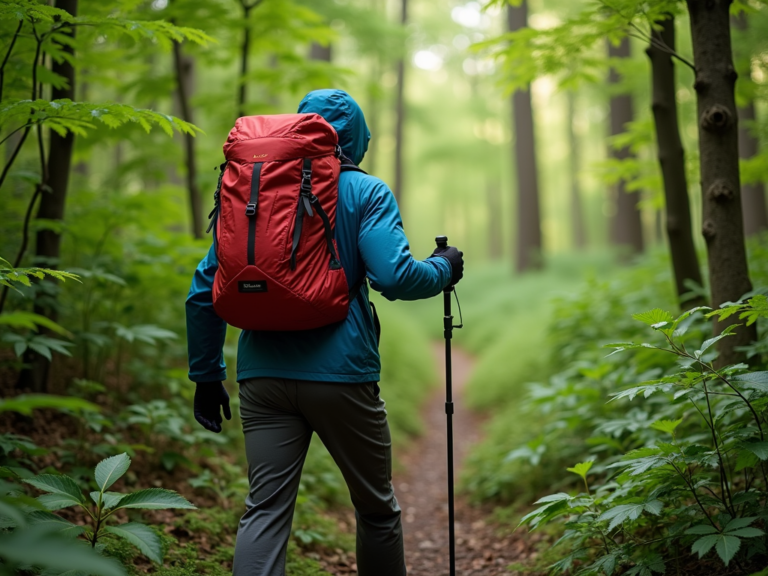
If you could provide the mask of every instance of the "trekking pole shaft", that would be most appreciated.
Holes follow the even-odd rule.
[[[451,295],[453,288],[444,290],[444,311],[445,345],[446,393],[446,402],[445,406],[447,423],[447,446],[448,482],[449,530],[449,544],[450,576],[455,576],[455,520],[454,497],[453,422],[454,405],[452,395],[452,365],[451,342],[453,326],[453,317],[451,311]]]
[[[452,364],[451,343],[453,328],[453,319],[451,307],[451,297],[453,290],[452,285],[444,289],[444,327],[445,349],[446,397],[445,407],[447,423],[447,450],[449,525],[449,564],[450,576],[455,576],[456,572],[455,563],[455,527],[454,488],[453,431],[453,419],[454,407],[452,395]],[[446,248],[448,244],[447,237],[440,236],[436,238],[437,247]]]

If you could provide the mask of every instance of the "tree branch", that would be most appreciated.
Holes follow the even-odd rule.
[[[24,20],[21,20],[11,40],[10,44],[0,67],[0,101],[2,101],[2,97],[4,84],[4,78],[5,68],[8,61],[15,45],[15,43],[19,35],[24,23]]]
[[[38,198],[42,192],[42,185],[38,184],[27,208],[24,221],[22,236],[22,244],[13,263],[13,267],[17,268],[20,264],[27,249],[29,237],[29,226],[34,206]],[[9,290],[9,286],[4,286],[2,294],[0,297],[0,313],[2,312],[8,295]]]

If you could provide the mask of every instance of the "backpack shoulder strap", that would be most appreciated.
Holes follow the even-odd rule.
[[[341,164],[341,172],[352,171],[361,172],[359,173],[368,174],[356,165],[352,160],[347,157],[342,153],[339,153],[339,157]]]

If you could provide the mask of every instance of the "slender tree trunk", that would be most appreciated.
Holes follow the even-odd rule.
[[[197,182],[197,172],[194,135],[189,134],[183,134],[184,143],[186,172],[186,179],[191,217],[191,232],[194,238],[199,239],[203,238],[204,223],[203,218],[202,198]],[[182,54],[180,42],[173,42],[173,55],[178,99],[183,120],[193,123],[193,114],[190,102],[190,96],[193,90],[194,80],[194,58]]]
[[[640,198],[639,191],[630,192],[626,191],[626,181],[620,180],[612,191],[615,199],[616,210],[611,226],[611,239],[614,245],[630,250],[634,254],[641,253],[644,248],[641,215],[638,205]],[[610,101],[610,136],[622,133],[626,130],[626,124],[634,119],[632,95],[627,94],[613,96]],[[618,46],[609,43],[608,48],[609,56],[615,58],[630,58],[630,44],[628,38],[624,38]],[[629,147],[619,149],[611,148],[610,154],[614,159],[623,160],[632,157]],[[617,84],[621,77],[616,69],[612,68],[609,77],[609,83]]]
[[[517,214],[516,271],[521,272],[542,267],[542,241],[540,221],[538,175],[536,159],[533,115],[530,88],[516,91],[512,97],[512,109],[514,137],[514,148],[517,182]],[[527,26],[527,1],[523,0],[519,7],[509,6],[507,11],[509,32],[513,32]]]
[[[586,248],[587,242],[579,178],[580,156],[580,147],[574,126],[575,116],[575,94],[571,91],[567,91],[567,98],[568,110],[566,124],[567,122],[570,158],[569,167],[571,186],[571,215],[572,239],[574,246],[579,250]]]
[[[248,2],[245,0],[238,0],[243,11],[243,37],[240,54],[240,73],[237,106],[237,118],[242,117],[246,115],[245,107],[247,100],[247,84],[246,77],[248,72],[251,41],[251,28],[249,20],[251,11],[264,1],[262,0],[252,0]]]
[[[405,67],[405,53],[397,62],[397,85],[396,108],[395,145],[394,194],[398,204],[402,203],[404,174],[403,176],[403,135],[405,116],[405,94],[404,89]],[[407,21],[407,0],[401,0],[401,23],[404,28]]]
[[[675,50],[675,21],[672,15],[661,22],[662,30],[653,32],[653,40],[646,52],[651,62],[652,82],[652,105],[658,150],[658,158],[663,178],[666,212],[666,226],[678,298],[690,291],[686,286],[687,280],[702,286],[702,279],[697,255],[693,239],[687,180],[686,176],[684,151],[679,132],[676,102],[675,68],[670,53],[663,48],[665,44],[670,50]]]
[[[745,235],[750,236],[768,230],[768,212],[766,208],[765,185],[761,182],[741,185],[744,227]],[[759,145],[757,138],[752,134],[751,130],[756,118],[754,101],[750,100],[746,105],[738,110],[739,123],[738,128],[738,135],[739,151],[741,159],[750,159],[758,153]],[[732,23],[740,32],[745,32],[748,27],[747,16],[746,12],[742,12],[737,16],[732,18]],[[749,63],[743,73],[746,77],[746,81],[751,83],[751,67]]]
[[[36,216],[40,220],[61,221],[64,217],[74,143],[74,135],[71,131],[63,137],[51,129],[50,134],[47,168],[42,176],[44,192]],[[50,362],[42,356],[31,351],[23,357],[27,367],[21,373],[17,384],[20,388],[29,389],[39,393],[47,391]],[[35,263],[54,268],[59,266],[61,235],[59,231],[45,228],[38,231],[36,237]],[[52,71],[65,79],[65,86],[51,88],[51,99],[75,99],[76,78],[71,59],[74,55],[74,47],[69,43],[63,43],[59,48],[71,58],[52,63]],[[41,288],[37,291],[42,295],[34,302],[34,312],[56,321],[58,316],[56,306],[45,305],[46,300],[50,301],[51,295],[56,296],[56,289],[45,289]],[[56,0],[56,7],[65,11],[73,16],[77,16],[78,0]],[[63,33],[74,39],[75,28],[65,28]],[[50,279],[44,279],[41,283],[56,282]]]
[[[501,189],[497,180],[493,179],[489,179],[486,184],[488,213],[488,231],[489,255],[492,260],[499,260],[502,256],[502,245],[503,241],[502,234]]]
[[[697,103],[703,219],[703,235],[707,244],[712,307],[717,307],[726,301],[735,301],[751,289],[744,239],[740,186],[738,143],[738,122],[734,91],[737,74],[733,64],[729,20],[730,0],[687,0],[690,20],[696,78],[694,85],[697,95]],[[719,355],[718,364],[722,366],[743,360],[745,355],[734,348],[747,344],[756,338],[756,326],[740,328],[733,337],[724,338],[718,343]],[[714,323],[714,333],[719,334],[732,320]]]
[[[768,230],[768,212],[766,206],[766,190],[763,182],[748,183],[741,186],[743,210],[744,230],[746,237]],[[738,140],[740,157],[744,159],[750,159],[758,153],[759,146],[757,138],[750,132],[751,125],[755,123],[756,118],[754,102],[750,102],[738,110],[739,124]]]
[[[332,56],[332,49],[331,44],[324,46],[313,41],[310,48],[310,58],[314,60],[318,60],[322,61],[331,62]]]

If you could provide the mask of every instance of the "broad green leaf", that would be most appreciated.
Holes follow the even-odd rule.
[[[76,537],[84,532],[85,528],[81,526],[72,523],[59,516],[46,511],[37,510],[32,512],[28,515],[31,524],[37,525],[50,526],[52,530],[66,536]]]
[[[750,527],[746,528],[742,528],[735,530],[727,532],[728,536],[734,536],[744,538],[749,538],[758,537],[765,534],[761,529]]]
[[[536,501],[535,504],[549,503],[563,501],[567,501],[572,499],[572,496],[566,493],[558,493],[546,496]]]
[[[584,479],[586,479],[587,474],[593,465],[593,461],[588,461],[576,464],[573,468],[567,468],[567,471],[571,472],[578,475]]]
[[[115,559],[103,557],[87,543],[67,537],[45,526],[33,526],[27,529],[17,530],[0,537],[0,555],[6,563],[13,565],[33,565],[39,568],[46,569],[57,575],[78,569],[82,573],[101,576],[126,576],[126,570]]]
[[[146,556],[151,560],[162,565],[162,548],[160,540],[156,533],[149,527],[140,523],[132,522],[115,526],[107,526],[106,531],[122,538],[134,545]]]
[[[629,504],[619,505],[606,511],[598,517],[598,521],[603,521],[610,520],[608,530],[610,531],[626,520],[637,520],[645,508],[644,502],[638,504]]]
[[[120,501],[125,495],[125,494],[114,492],[104,492],[103,494],[99,491],[91,491],[90,496],[94,503],[98,504],[100,494],[102,498],[102,507],[106,509],[110,509],[115,508]]]
[[[86,411],[99,412],[100,408],[96,405],[92,403],[79,398],[59,396],[44,394],[32,394],[30,395],[21,395],[8,399],[0,399],[0,412],[9,411],[13,411],[27,416],[31,415],[34,409],[49,408],[64,410],[71,410],[75,411],[80,410]]]
[[[728,533],[734,530],[747,527],[751,525],[758,517],[743,517],[741,518],[735,518],[729,521],[722,532]]]
[[[730,561],[740,548],[741,540],[735,536],[725,535],[719,535],[716,545],[716,551],[725,564],[728,565]]]
[[[758,372],[751,372],[733,376],[731,380],[736,383],[740,383],[744,385],[744,387],[759,390],[768,393],[768,371],[760,371]]]
[[[684,418],[681,418],[677,420],[659,420],[651,424],[650,428],[673,435],[675,430],[682,422]]]
[[[103,460],[95,467],[95,479],[97,484],[101,491],[105,491],[127,471],[130,465],[131,461],[126,452]]]
[[[693,526],[685,531],[685,534],[694,535],[702,535],[715,534],[718,532],[716,528],[709,524],[702,524]]]
[[[85,499],[78,485],[71,478],[62,475],[42,474],[23,481],[47,493],[67,496],[76,501],[81,503],[85,503]]]
[[[29,312],[18,312],[4,313],[0,314],[0,325],[10,326],[14,328],[25,328],[33,331],[37,326],[41,326],[61,335],[68,336],[72,336],[69,332],[58,324],[46,317],[41,315]]]
[[[768,460],[768,441],[762,441],[758,442],[754,442],[743,445],[743,448],[751,452],[761,460]]]
[[[82,503],[80,500],[76,499],[71,496],[62,494],[43,494],[36,499],[50,511],[54,511],[72,506],[79,505]]]
[[[735,471],[738,472],[746,468],[752,468],[756,466],[760,460],[754,453],[748,450],[742,450],[738,453],[738,457],[736,463]]]
[[[151,488],[138,491],[124,496],[121,500],[117,508],[121,509],[128,508],[153,509],[168,509],[172,508],[181,509],[195,509],[196,507],[180,495],[173,491],[159,488]]]
[[[691,549],[693,553],[697,553],[700,559],[707,554],[712,548],[717,543],[720,536],[719,534],[713,534],[711,535],[707,535],[700,538],[694,542]]]
[[[632,318],[651,326],[672,322],[675,318],[668,312],[657,308],[646,312],[632,315]]]

